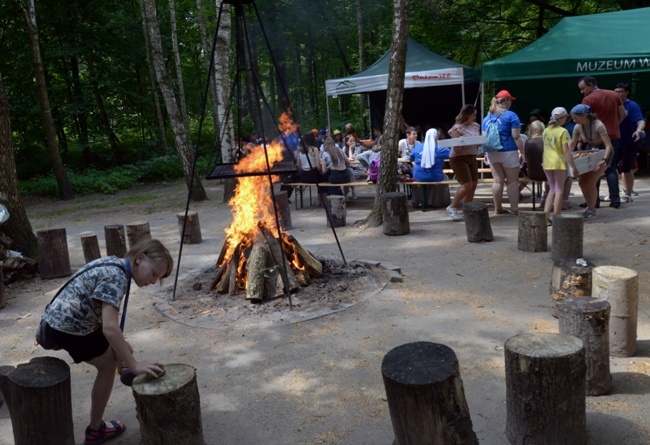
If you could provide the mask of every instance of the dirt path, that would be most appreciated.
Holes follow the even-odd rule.
[[[360,230],[349,225],[336,231],[347,259],[364,258],[386,261],[401,267],[405,282],[391,283],[342,312],[292,324],[281,318],[261,327],[234,320],[197,325],[169,319],[151,303],[169,297],[172,278],[161,288],[132,289],[126,335],[140,357],[156,357],[166,362],[190,364],[197,369],[206,444],[347,444],[390,445],[394,439],[380,371],[383,356],[393,347],[412,341],[433,341],[451,346],[458,356],[474,428],[482,445],[507,444],[504,432],[506,417],[503,344],[511,336],[528,331],[557,332],[557,322],[548,311],[548,286],[552,264],[550,252],[533,254],[517,251],[517,218],[510,216],[491,217],[495,241],[484,244],[467,244],[463,224],[452,223],[443,210],[410,212],[411,235],[386,238],[379,229]],[[603,208],[598,213],[598,219],[585,225],[584,256],[598,265],[613,264],[636,269],[640,275],[640,303],[637,357],[610,360],[615,387],[611,395],[587,399],[589,443],[605,445],[647,445],[650,441],[648,394],[650,390],[650,279],[647,244],[650,237],[650,180],[642,179],[635,186],[639,196],[618,210]],[[73,270],[83,265],[79,233],[90,230],[97,232],[103,252],[103,225],[148,220],[154,237],[161,239],[177,257],[179,244],[176,214],[185,208],[186,189],[177,183],[106,196],[90,197],[64,203],[48,200],[29,200],[27,208],[34,229],[66,227]],[[32,338],[42,310],[64,279],[46,281],[38,279],[9,286],[9,307],[0,312],[0,365],[16,365],[46,352],[33,346]],[[210,201],[190,206],[199,212],[204,242],[198,245],[184,245],[180,268],[181,278],[214,265],[224,239],[223,229],[230,223],[229,209],[220,200],[220,185],[207,182]],[[340,255],[321,209],[292,209],[293,235],[315,255],[336,258]],[[131,391],[117,382],[106,415],[126,422],[130,429],[113,444],[138,445],[139,428]],[[88,392],[95,374],[88,365],[71,366],[76,441],[81,444],[89,405]],[[348,203],[348,223],[367,216],[372,190],[363,186],[360,199]],[[12,428],[6,406],[0,407],[0,444],[12,444]],[[480,199],[488,199],[488,189],[480,188]],[[70,361],[66,353],[53,352],[54,356]],[[582,202],[577,187],[572,203]]]

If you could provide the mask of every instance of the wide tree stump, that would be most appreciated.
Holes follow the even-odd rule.
[[[493,237],[488,210],[486,204],[477,201],[473,201],[469,203],[463,204],[463,216],[464,216],[467,238],[469,242],[475,242],[492,241]]]
[[[407,205],[407,197],[404,193],[398,192],[391,192],[381,195],[382,226],[383,234],[391,236],[405,235],[410,233],[410,228],[409,215]]]
[[[144,374],[137,376],[133,383],[132,389],[136,404],[137,417],[140,425],[141,445],[204,445],[200,401],[195,369],[190,366],[182,364],[167,364],[165,368],[165,375],[155,380]]]
[[[552,230],[552,260],[565,259],[574,259],[583,257],[584,220],[582,215],[570,213],[561,213],[554,216]]]
[[[592,270],[592,297],[609,301],[611,308],[609,334],[609,345],[610,355],[618,357],[629,357],[634,355],[636,351],[638,308],[638,273],[631,269],[615,266],[598,266]]]
[[[101,254],[98,241],[97,235],[93,232],[82,232],[80,235],[81,243],[84,255],[85,262],[88,263],[92,261],[101,257]]]
[[[106,256],[116,256],[120,258],[124,258],[127,252],[125,230],[123,225],[108,225],[104,227],[106,250]]]
[[[327,227],[344,227],[346,224],[346,218],[347,214],[346,205],[346,200],[344,196],[336,195],[330,195],[325,198],[325,203],[329,209],[330,218],[327,218]]]
[[[518,250],[529,252],[546,252],[548,247],[547,236],[548,233],[546,216],[545,212],[533,211],[519,211],[519,218],[518,243]]]
[[[571,335],[547,333],[525,333],[510,338],[505,344],[506,393],[507,412],[506,435],[512,445],[583,445],[587,444],[585,385],[585,353],[582,341]]]
[[[447,207],[451,202],[449,184],[433,184],[429,185],[412,185],[412,203],[417,206],[421,204],[423,208],[425,207],[442,208]]]
[[[560,259],[555,261],[553,266],[550,287],[550,311],[553,316],[557,318],[558,314],[557,303],[565,299],[572,297],[583,297],[592,295],[592,270],[596,264],[586,260],[586,266],[578,265],[575,260]]]
[[[290,207],[289,202],[287,191],[279,191],[281,192],[274,193],[275,197],[276,206],[281,229],[286,230],[292,229],[291,211]]]
[[[67,239],[66,228],[53,229],[37,231],[37,241],[39,256],[39,270],[41,277],[47,279],[67,276],[71,274],[71,270]]]
[[[586,394],[592,396],[608,394],[612,387],[612,378],[610,372],[609,345],[609,327],[610,305],[607,301],[590,297],[572,297],[558,302],[559,320],[559,333],[573,335],[582,341],[585,349],[586,367]]]
[[[130,249],[141,241],[151,239],[150,226],[147,221],[137,221],[130,223],[126,224],[126,230],[129,247]]]
[[[0,389],[8,407],[12,423],[15,445],[75,445],[72,412],[70,370],[69,366],[62,360],[52,357],[35,357],[28,363],[16,366],[0,366]]]
[[[382,372],[395,438],[395,445],[466,445],[479,444],[474,432],[460,374],[458,361],[453,350],[445,345],[428,342],[415,342],[398,346],[387,353],[382,362]]]
[[[202,237],[198,213],[195,211],[187,211],[187,218],[185,218],[185,212],[177,213],[177,217],[179,230],[179,235],[185,244],[198,244],[202,242]]]

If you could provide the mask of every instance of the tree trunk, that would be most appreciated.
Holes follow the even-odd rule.
[[[196,0],[197,16],[197,23],[199,28],[202,50],[203,48],[202,54],[204,54],[204,60],[206,67],[206,73],[210,73],[210,68],[211,56],[210,58],[211,45],[206,28],[203,10],[202,0]],[[213,76],[208,77],[209,87],[208,85],[209,91],[208,92],[210,96],[209,106],[213,121],[213,128],[215,141],[218,140],[220,133],[220,123],[218,109],[217,85],[213,80]],[[217,4],[217,9],[220,7]]]
[[[89,138],[87,113],[83,104],[84,98],[79,70],[79,60],[75,55],[70,58],[70,69],[72,77],[71,86],[70,84],[72,100],[75,105],[75,119],[77,123],[78,135],[78,142],[83,154],[84,166],[88,168],[91,164],[91,159]]]
[[[176,79],[178,91],[180,113],[185,126],[185,130],[189,136],[190,132],[190,126],[183,80],[179,46],[178,43],[178,36],[176,19],[175,6],[174,0],[169,0],[170,19],[171,31],[171,36],[174,58],[176,74]]]
[[[397,148],[399,140],[404,88],[404,82],[407,46],[409,17],[408,13],[409,7],[409,0],[393,0],[393,21],[392,42],[390,55],[388,81],[383,130],[383,141],[381,155],[380,171],[373,208],[370,215],[366,219],[366,224],[373,225],[378,222],[377,226],[382,224],[381,197],[384,193],[396,191],[396,177],[398,152]]]
[[[213,83],[216,89],[216,99],[218,128],[219,132],[214,136],[219,142],[221,153],[221,158],[223,162],[233,162],[235,157],[234,131],[233,118],[234,114],[232,104],[230,100],[232,92],[232,80],[230,74],[230,62],[231,24],[231,12],[230,7],[227,3],[222,10],[214,57],[213,78]],[[218,1],[218,8],[224,2]]]
[[[39,33],[36,20],[36,14],[34,0],[26,0],[24,9],[26,20],[34,73],[38,94],[46,141],[51,158],[54,172],[59,190],[60,199],[65,200],[73,199],[74,195],[66,174],[57,143],[54,123],[52,117],[50,105],[47,90],[45,75],[41,55],[39,40]]]
[[[357,0],[356,8],[357,12],[358,49],[359,67],[359,72],[365,71],[365,57],[364,50],[363,27],[363,19],[362,0]],[[361,128],[361,134],[368,134],[368,129],[365,117],[365,107],[367,98],[367,94],[359,94],[359,105]]]
[[[37,254],[37,240],[24,208],[23,200],[19,192],[10,116],[10,105],[6,95],[2,78],[0,73],[0,203],[6,207],[11,217],[3,224],[3,229],[13,242],[13,249],[22,253],[26,256],[34,258]]]
[[[185,177],[187,186],[190,191],[190,200],[199,201],[207,200],[207,194],[197,174],[193,174],[194,154],[192,150],[190,136],[185,126],[174,92],[171,78],[165,66],[160,29],[156,11],[155,0],[142,0],[147,26],[145,30],[149,35],[151,56],[156,77],[165,102],[174,135],[176,147]]]
[[[154,101],[154,113],[156,118],[158,130],[158,142],[162,147],[164,154],[170,153],[167,141],[166,128],[158,90],[156,87],[156,76],[153,65],[151,54],[152,53],[149,36],[147,31],[148,27],[143,1],[140,0],[140,4],[145,44],[145,52],[149,74],[150,86],[151,91]]]

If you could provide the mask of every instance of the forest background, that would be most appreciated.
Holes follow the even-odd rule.
[[[0,175],[16,174],[23,194],[57,195],[64,199],[86,192],[110,193],[143,181],[160,181],[187,176],[201,125],[198,170],[199,177],[217,162],[232,160],[235,133],[247,134],[264,127],[268,136],[277,136],[276,118],[289,107],[303,130],[326,127],[324,80],[361,72],[390,48],[394,0],[261,0],[244,2],[246,29],[252,66],[246,66],[239,109],[230,106],[233,80],[238,71],[234,33],[238,19],[227,4],[219,21],[221,1],[183,0],[98,1],[60,0],[0,0],[0,95],[4,96],[11,119],[0,120],[11,129],[0,134]],[[482,63],[516,51],[543,35],[564,17],[648,6],[649,1],[575,0],[514,0],[506,3],[487,0],[410,0],[408,34],[433,52],[471,67],[481,68]],[[364,95],[351,95],[332,102],[332,128],[352,122],[364,137],[370,136]],[[212,86],[205,96],[211,48],[218,21],[220,25]],[[264,105],[249,89],[258,80],[269,103]],[[13,151],[16,172],[8,172],[7,150]],[[205,199],[199,182],[193,199]],[[231,109],[233,114],[229,125],[222,125]],[[206,96],[205,123],[200,121]]]

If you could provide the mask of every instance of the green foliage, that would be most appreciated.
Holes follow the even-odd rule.
[[[165,182],[175,180],[183,177],[183,172],[177,156],[163,156],[131,165],[116,167],[103,171],[95,169],[90,169],[83,172],[68,172],[68,176],[75,195],[81,195],[95,193],[112,194],[118,191],[130,188],[138,184],[153,182]],[[32,195],[54,197],[58,197],[58,188],[54,175],[52,174],[20,182],[20,189],[23,196]],[[196,171],[199,175],[207,169],[209,161],[205,158],[199,158]]]

